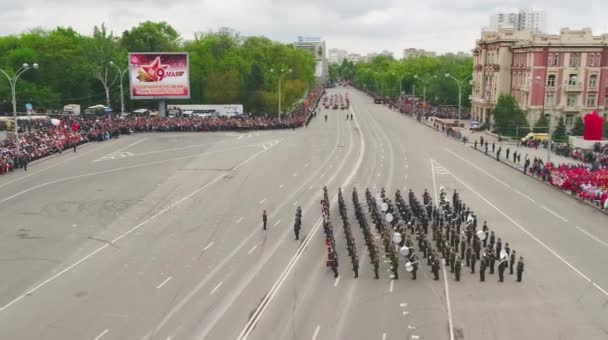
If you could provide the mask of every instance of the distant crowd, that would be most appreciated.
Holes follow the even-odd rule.
[[[593,150],[586,150],[579,148],[573,148],[567,143],[552,143],[551,150],[556,154],[564,157],[568,157],[586,163],[590,164],[594,167],[603,166],[608,166],[608,144],[601,146],[599,143],[595,145]],[[546,149],[548,146],[548,141],[533,140],[521,141],[521,145],[524,146],[537,149],[541,147]]]
[[[167,132],[171,131],[190,132],[217,131],[239,131],[277,129],[292,129],[307,126],[324,91],[323,87],[317,87],[308,93],[308,97],[289,114],[280,120],[272,117],[249,116],[226,118],[182,118],[160,117],[131,117],[123,118],[110,116],[87,119],[77,116],[72,116],[61,119],[54,124],[50,118],[19,121],[19,152],[17,152],[17,144],[14,139],[6,139],[0,143],[0,176],[21,167],[26,170],[29,162],[66,150],[91,141],[102,141],[113,138],[117,138],[122,134],[128,134],[136,132]]]

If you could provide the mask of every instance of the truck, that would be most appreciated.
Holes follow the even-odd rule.
[[[65,114],[76,115],[80,115],[81,113],[81,106],[77,104],[68,104],[63,107],[63,113]]]
[[[169,116],[175,116],[180,114],[189,117],[233,117],[235,116],[240,117],[243,113],[243,104],[229,104],[207,105],[192,104],[176,105],[170,105],[168,110]]]

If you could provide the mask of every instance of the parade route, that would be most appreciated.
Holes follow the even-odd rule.
[[[604,267],[608,242],[608,216],[579,202],[385,106],[373,103],[372,98],[354,89],[338,87],[327,93],[350,93],[351,110],[322,110],[305,129],[234,133],[143,133],[93,145],[76,153],[70,152],[0,178],[0,234],[0,269],[4,276],[0,288],[0,339],[160,339],[240,339],[363,339],[367,340],[420,339],[605,339],[608,333],[608,272]],[[484,283],[464,265],[459,283],[444,266],[436,282],[424,260],[415,282],[400,262],[399,279],[390,278],[387,263],[381,263],[380,278],[376,281],[350,199],[355,186],[362,200],[366,187],[376,194],[384,187],[391,200],[397,188],[405,195],[411,188],[419,198],[426,188],[435,200],[440,187],[458,191],[462,200],[499,236],[524,258],[526,267],[521,284],[507,272],[504,283],[497,282],[497,274],[487,274]],[[337,279],[325,265],[326,253],[319,203],[324,185],[328,188],[340,265]],[[354,279],[336,201],[339,186],[345,198],[360,261],[359,277]],[[301,240],[294,240],[293,225],[297,205],[303,210]],[[268,230],[262,231],[262,210],[268,211]],[[356,119],[346,121],[347,112]]]

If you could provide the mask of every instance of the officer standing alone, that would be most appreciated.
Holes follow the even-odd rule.
[[[266,230],[267,229],[266,225],[267,227],[267,214],[265,209],[263,212],[262,220],[263,218],[263,230]]]

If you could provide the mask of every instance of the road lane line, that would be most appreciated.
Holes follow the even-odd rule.
[[[151,221],[155,219],[179,205],[218,181],[231,174],[262,154],[268,150],[261,150],[245,160],[230,170],[218,176],[209,182],[173,203],[172,203],[147,219],[111,240],[110,243],[106,243],[99,248],[90,253],[74,263],[25,292],[20,295],[11,301],[0,307],[0,313],[12,305],[22,299],[26,296],[31,294],[48,284],[101,251],[125,237],[136,231]]]
[[[105,329],[104,331],[100,333],[97,337],[94,338],[94,340],[98,340],[102,338],[104,335],[108,333],[109,329]]]
[[[112,152],[97,159],[92,162],[97,162],[115,153],[117,153],[136,145],[148,139],[149,138],[144,138],[140,140],[130,144],[126,146]]]
[[[248,336],[253,330],[269,304],[283,284],[291,271],[301,257],[308,244],[313,237],[307,237],[300,245],[296,253],[292,258],[270,290],[268,294],[266,294],[258,306],[254,311],[243,329],[237,337],[238,340],[246,340]],[[366,149],[365,140],[363,133],[358,133],[361,149],[356,163],[348,177],[345,180],[342,187],[346,187],[350,183],[362,164]],[[313,235],[321,226],[322,218],[319,218],[311,230],[309,236]],[[360,131],[361,127],[356,116],[351,106],[350,110],[355,118],[355,122],[356,128]],[[337,201],[337,193],[331,201],[333,202]]]
[[[298,201],[295,201],[293,204],[294,207],[298,205]]]
[[[279,189],[280,187],[280,189],[284,187],[284,184],[280,184]]]
[[[337,287],[340,279],[340,276],[339,276],[335,279],[334,286],[335,287]]]
[[[206,245],[203,249],[205,251],[209,249],[214,243],[214,241],[211,241],[210,243]]]
[[[278,225],[279,224],[281,220],[280,219],[276,221],[273,225],[273,227]]]
[[[388,334],[384,333],[382,335],[382,340],[386,340],[387,339],[387,335]]]
[[[259,243],[256,243],[248,252],[249,255],[256,249]]]
[[[603,245],[607,247],[608,247],[608,243],[605,242],[601,240],[595,236],[578,226],[575,227],[587,235]]]
[[[162,288],[166,283],[172,279],[172,276],[167,277],[162,283],[161,283],[157,286],[155,287],[158,289]]]
[[[312,340],[316,340],[318,335],[319,335],[320,329],[320,325],[316,325],[318,326],[316,327],[312,337]]]
[[[263,204],[266,200],[266,198],[262,199],[260,202],[259,200],[259,204]]]
[[[239,140],[243,138],[244,136],[245,135],[240,135],[237,139]]]
[[[220,281],[216,286],[210,293],[209,295],[212,295],[222,286],[223,282],[224,281]]]
[[[597,289],[605,295],[608,296],[608,292],[592,281],[589,277],[584,274],[577,268],[571,264],[551,248],[530,232],[520,224],[505,213],[490,201],[463,181],[458,177],[446,169],[447,172],[455,179],[489,205],[502,215],[513,224],[534,240],[557,258],[565,264],[582,278],[588,282],[593,284]]]
[[[394,284],[394,280],[390,280],[390,284],[389,291],[391,293],[393,292]]]
[[[567,223],[569,221],[558,214],[547,207],[543,205],[542,208],[558,218]]]
[[[171,340],[172,338],[172,336],[169,336],[165,339],[167,340]]]
[[[240,217],[236,222],[237,224],[241,222],[243,219],[243,217]]]
[[[446,271],[445,269],[445,265],[444,263],[443,270],[444,286],[446,294],[446,301],[448,316],[449,330],[450,340],[454,340],[453,320],[452,316],[450,299],[449,298],[449,294]],[[436,180],[435,168],[433,159],[431,159],[431,168],[433,187],[433,194],[436,206],[439,206],[437,191]]]

